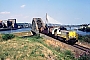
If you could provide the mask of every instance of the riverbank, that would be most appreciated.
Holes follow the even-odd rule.
[[[31,28],[22,28],[22,29],[10,30],[4,31],[0,31],[0,34],[9,34],[21,32],[26,32],[31,31]]]
[[[16,30],[18,28],[0,28],[0,31],[5,31],[12,30]]]
[[[84,32],[90,32],[90,27],[84,27],[82,28],[77,29]]]

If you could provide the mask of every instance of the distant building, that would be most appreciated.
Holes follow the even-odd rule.
[[[16,19],[9,19],[7,20],[0,20],[0,28],[26,28],[31,27],[31,24],[29,23],[16,23]]]
[[[31,24],[29,23],[17,23],[19,29],[20,28],[26,28],[31,27]]]
[[[3,25],[7,26],[7,20],[2,20],[3,24]]]
[[[16,23],[16,19],[10,19],[6,20],[0,20],[0,28],[12,28],[10,27],[14,28],[17,28],[18,27]]]
[[[8,27],[10,26],[15,27],[16,23],[16,19],[8,19],[7,23]]]
[[[87,26],[90,27],[90,25]]]
[[[0,28],[2,28],[3,27],[2,20],[0,20]]]

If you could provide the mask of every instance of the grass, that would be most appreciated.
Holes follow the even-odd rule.
[[[44,60],[46,59],[45,55],[46,57],[45,53],[46,53],[46,54],[50,53],[46,51],[51,51],[49,50],[44,46],[41,44],[37,42],[39,41],[34,42],[36,41],[32,41],[36,38],[37,40],[41,39],[36,36],[35,36],[33,40],[33,38],[28,39],[30,38],[17,38],[19,37],[6,41],[0,42],[0,57],[1,59],[5,59],[9,58],[11,60],[26,60],[24,59],[28,60],[32,59],[30,60],[38,60],[36,59],[41,60],[39,59]],[[44,54],[43,52],[45,52]],[[30,39],[31,39],[31,40],[30,41]],[[44,49],[45,49],[46,50],[44,50]]]
[[[3,59],[18,60],[53,60],[51,59],[58,60],[77,60],[73,57],[75,56],[70,52],[72,51],[65,50],[61,50],[61,48],[60,47],[56,47],[51,45],[46,44],[45,39],[44,39],[38,35],[30,37],[23,38],[17,37],[16,37],[12,39],[6,41],[0,42],[0,59],[2,59],[3,60]]]
[[[67,59],[64,57],[68,57],[66,58],[70,60],[73,59],[74,59],[74,55],[69,51],[68,50],[62,51],[61,52],[60,47],[55,47],[48,45],[45,43],[44,44],[44,40],[38,35],[36,36],[32,36],[34,37],[29,38],[30,41],[37,42],[41,43],[43,45],[53,52],[53,55],[56,55],[57,59],[62,59],[60,60],[65,59]],[[47,55],[50,56],[50,54]],[[35,38],[36,38],[36,39],[35,40]],[[34,52],[35,52],[35,51],[34,50]]]

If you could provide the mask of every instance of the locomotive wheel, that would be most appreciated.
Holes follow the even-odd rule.
[[[65,42],[65,39],[61,37],[57,36],[57,39],[63,42]]]
[[[56,38],[55,34],[54,36],[53,34],[53,38]]]
[[[68,44],[73,45],[76,43],[74,40],[70,40],[69,39]]]

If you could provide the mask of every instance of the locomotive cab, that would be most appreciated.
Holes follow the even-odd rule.
[[[74,43],[78,42],[78,36],[76,32],[74,31],[63,30],[57,29],[54,33],[55,36],[58,36],[59,39],[70,44],[76,44]]]

